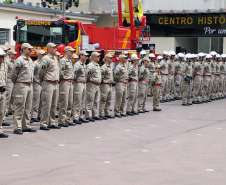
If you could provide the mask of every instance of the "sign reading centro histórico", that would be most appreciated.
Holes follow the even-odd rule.
[[[146,14],[147,20],[147,25],[149,25],[151,30],[151,36],[154,37],[209,37],[225,37],[226,35],[226,14],[218,13],[203,13],[201,14]]]

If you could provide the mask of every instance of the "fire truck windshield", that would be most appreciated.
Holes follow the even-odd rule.
[[[19,43],[23,43],[26,42],[31,44],[32,45],[36,45],[36,46],[40,45],[45,45],[50,42],[57,44],[62,44],[63,42],[63,30],[62,26],[50,25],[22,25],[24,26],[20,26],[18,30],[19,34],[18,37],[18,41]]]

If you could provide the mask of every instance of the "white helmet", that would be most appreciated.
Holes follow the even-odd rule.
[[[124,51],[123,54],[125,55],[130,53],[128,51]]]
[[[5,51],[1,48],[0,49],[0,56],[5,56],[6,55]]]
[[[215,56],[218,54],[214,51],[212,51],[211,50],[210,55]]]
[[[162,56],[158,56],[157,59],[158,60],[162,60],[164,58]]]
[[[217,53],[216,58],[221,58],[221,56],[222,55],[218,54]]]
[[[164,55],[168,55],[168,51],[163,51],[162,55],[163,54]]]
[[[139,57],[136,55],[138,54],[133,53],[131,56],[131,58]]]
[[[188,59],[192,58],[192,54],[187,54],[185,55],[186,59]]]
[[[168,56],[172,57],[170,56],[174,55],[175,57],[176,53],[173,51],[169,51],[168,54]]]
[[[226,54],[222,54],[221,56],[222,58],[226,58]]]
[[[206,59],[211,59],[213,57],[209,54],[207,54],[206,57]]]
[[[183,58],[186,56],[182,53],[178,53],[178,57]]]
[[[197,58],[196,54],[192,54],[192,58]]]
[[[155,56],[152,52],[150,55],[149,53],[149,58],[155,58]]]
[[[139,53],[142,55],[143,54],[144,55],[148,54],[143,50]]]
[[[204,57],[205,55],[205,53],[201,52],[197,55],[200,57]]]

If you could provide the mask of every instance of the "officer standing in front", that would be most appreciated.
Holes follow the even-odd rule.
[[[175,79],[174,94],[174,98],[175,100],[179,100],[183,99],[181,97],[181,91],[182,81],[181,72],[182,68],[182,64],[184,61],[184,55],[183,53],[179,53],[178,56],[178,60],[179,61],[175,62],[174,67],[175,65]]]
[[[98,106],[98,100],[100,88],[101,78],[101,71],[100,67],[98,63],[100,59],[100,54],[97,52],[93,52],[90,57],[91,61],[87,66],[87,72],[86,70],[87,80],[86,99],[86,114],[85,112],[86,117],[89,121],[93,122],[96,120],[101,120],[103,119],[98,116],[97,108]]]
[[[152,90],[151,83],[151,81],[152,77],[155,72],[155,62],[154,64],[155,60],[154,62],[156,56],[152,53],[148,55],[150,56],[149,57],[150,63],[149,61],[148,68],[150,73],[149,73],[148,88],[148,95],[146,96],[151,97],[153,96]]]
[[[114,113],[115,117],[121,118],[122,117],[129,117],[125,114],[124,114],[126,103],[127,90],[128,76],[128,71],[126,67],[127,57],[128,56],[121,54],[123,55],[119,55],[119,63],[116,67],[114,73],[114,81],[116,82],[115,89],[116,93],[115,98],[115,102]]]
[[[159,107],[160,100],[160,96],[161,84],[162,84],[160,71],[161,71],[161,66],[157,64],[155,67],[156,72],[153,75],[153,77],[151,81],[151,84],[153,88],[153,111],[161,111],[161,109]]]
[[[161,67],[162,83],[161,88],[160,99],[160,103],[162,103],[169,102],[167,94],[168,84],[168,66],[167,62],[168,58],[168,53],[169,52],[165,51],[163,53],[163,58],[159,64]]]
[[[22,51],[22,55],[19,57],[17,59],[14,63],[11,74],[11,79],[14,85],[13,91],[13,95],[14,101],[13,106],[15,110],[14,115],[14,134],[23,134],[23,132],[36,132],[37,130],[30,127],[30,114],[32,106],[33,89],[32,88],[33,78],[34,68],[32,59],[30,58],[31,50],[33,47],[28,43],[23,43],[21,47]]]
[[[2,48],[0,48],[0,138],[7,138],[8,136],[8,135],[3,133],[2,126],[2,124],[5,112],[5,98],[6,82],[6,74],[4,62],[4,57],[6,54]]]
[[[77,124],[88,123],[89,121],[84,118],[83,112],[83,108],[85,104],[86,90],[86,83],[87,79],[86,74],[86,70],[87,68],[85,64],[87,60],[89,54],[84,51],[80,51],[79,54],[79,61],[75,63],[74,68],[74,93],[73,102],[73,123]]]
[[[71,59],[72,56],[75,51],[71,46],[67,46],[64,48],[65,56],[60,61],[60,74],[59,93],[59,105],[58,122],[59,126],[64,127],[68,127],[68,125],[73,126],[77,125],[76,124],[72,122],[71,124],[70,119],[72,111],[73,97],[73,88],[74,72],[74,68]]]
[[[57,85],[59,82],[59,67],[57,59],[55,55],[56,53],[56,45],[53,43],[49,43],[47,44],[47,48],[48,54],[44,57],[43,57],[40,65],[39,76],[42,86],[41,105],[42,103],[41,112],[40,129],[43,130],[56,129],[60,129],[61,127],[56,125],[55,121],[55,117],[57,101]]]
[[[113,56],[109,54],[106,54],[104,58],[104,60],[105,64],[101,67],[101,71],[102,79],[100,87],[100,92],[101,92],[100,96],[99,113],[100,117],[105,120],[109,118],[113,119],[116,117],[111,115],[110,114],[110,109],[112,94],[113,73],[111,66]]]

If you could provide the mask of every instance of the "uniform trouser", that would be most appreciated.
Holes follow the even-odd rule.
[[[224,74],[220,74],[219,83],[219,97],[224,97],[224,90],[225,86],[224,88],[225,84],[225,75]]]
[[[219,79],[220,75],[215,75],[215,77],[213,83],[213,89],[214,97],[217,98],[218,98],[219,84]]]
[[[86,85],[85,83],[81,83],[75,82],[74,85],[74,93],[73,102],[74,100],[73,105],[73,120],[77,120],[82,119],[84,118],[83,111],[84,105],[85,105],[86,89]]]
[[[3,118],[5,114],[4,110],[5,100],[5,93],[0,93],[0,134],[4,133],[3,132],[2,127]]]
[[[181,93],[182,81],[182,76],[180,75],[176,75],[175,78],[175,84],[174,93],[174,97],[181,97]]]
[[[57,104],[56,109],[59,110],[59,103],[60,105],[59,100],[59,84],[57,84],[57,94],[56,95],[57,99],[56,97]],[[56,112],[57,114],[59,113],[57,112]]]
[[[33,98],[32,105],[31,118],[36,118],[40,117],[40,107],[41,109],[40,105],[41,93],[42,88],[40,84],[38,83],[33,83]]]
[[[168,80],[168,85],[167,90],[166,94],[167,92],[167,96],[168,98],[166,99],[173,99],[174,97],[173,92],[174,94],[174,75],[170,74],[169,73]]]
[[[211,91],[210,92],[211,80],[211,76],[204,76],[203,79],[203,99],[202,97],[203,101],[206,101],[210,99],[210,95]]]
[[[203,77],[198,75],[196,75],[194,81],[194,89],[193,100],[195,101],[199,101],[200,99],[201,94],[202,90]]]
[[[182,104],[188,104],[190,101],[191,95],[191,91],[192,85],[188,83],[188,82],[183,79],[182,80],[182,87],[181,91],[182,99]]]
[[[138,107],[138,112],[145,111],[146,109],[146,101],[148,89],[148,85],[150,85],[146,83],[148,82],[142,81],[138,83],[139,87],[139,92]]]
[[[151,84],[151,80],[153,76],[154,72],[150,72],[149,76],[148,87],[148,95],[153,95],[153,92]]]
[[[212,74],[211,77],[211,85],[210,89],[211,93],[210,96],[211,98],[215,98],[214,88],[215,74]]]
[[[91,118],[98,117],[98,113],[97,108],[99,93],[99,86],[90,82],[87,83],[86,96],[86,112],[85,117],[87,118]]]
[[[226,74],[225,74],[224,87],[224,95],[226,95]]]
[[[165,75],[160,76],[162,77],[162,83],[161,88],[160,99],[162,100],[166,100],[167,99],[167,95],[166,92],[167,94],[168,82],[168,77],[169,76]]]
[[[70,123],[70,119],[72,110],[73,98],[73,82],[61,80],[60,84],[59,85],[59,107],[58,120],[58,124],[66,123],[68,124]]]
[[[127,84],[123,83],[117,82],[115,88],[116,94],[115,99],[114,114],[115,115],[120,115],[124,113],[125,106],[126,104],[127,88]]]
[[[161,86],[154,85],[153,88],[153,109],[158,109],[159,108],[160,96],[160,92]]]
[[[13,88],[13,84],[11,80],[12,79],[7,78],[6,87],[6,112],[8,112],[12,113],[13,111],[12,112],[13,106],[12,108],[13,99],[12,92]]]
[[[109,116],[110,114],[110,109],[112,94],[112,86],[109,84],[101,84],[100,87],[100,93],[101,91],[100,98],[99,111],[99,115],[102,116]]]
[[[30,116],[29,116],[31,111],[32,105],[33,90],[32,85],[25,83],[21,83],[17,82],[15,85],[13,90],[14,104],[13,106],[15,110],[14,115],[14,130],[16,130],[20,129],[25,130],[30,128]]]
[[[128,93],[127,110],[127,112],[135,112],[135,107],[137,99],[138,88],[138,84],[139,83],[135,82],[132,81],[128,83],[129,85],[129,91],[127,91]]]
[[[42,88],[41,103],[42,105],[41,110],[41,114],[40,127],[44,127],[51,126],[55,125],[55,118],[57,99],[57,84],[52,82],[44,81],[42,83]]]

